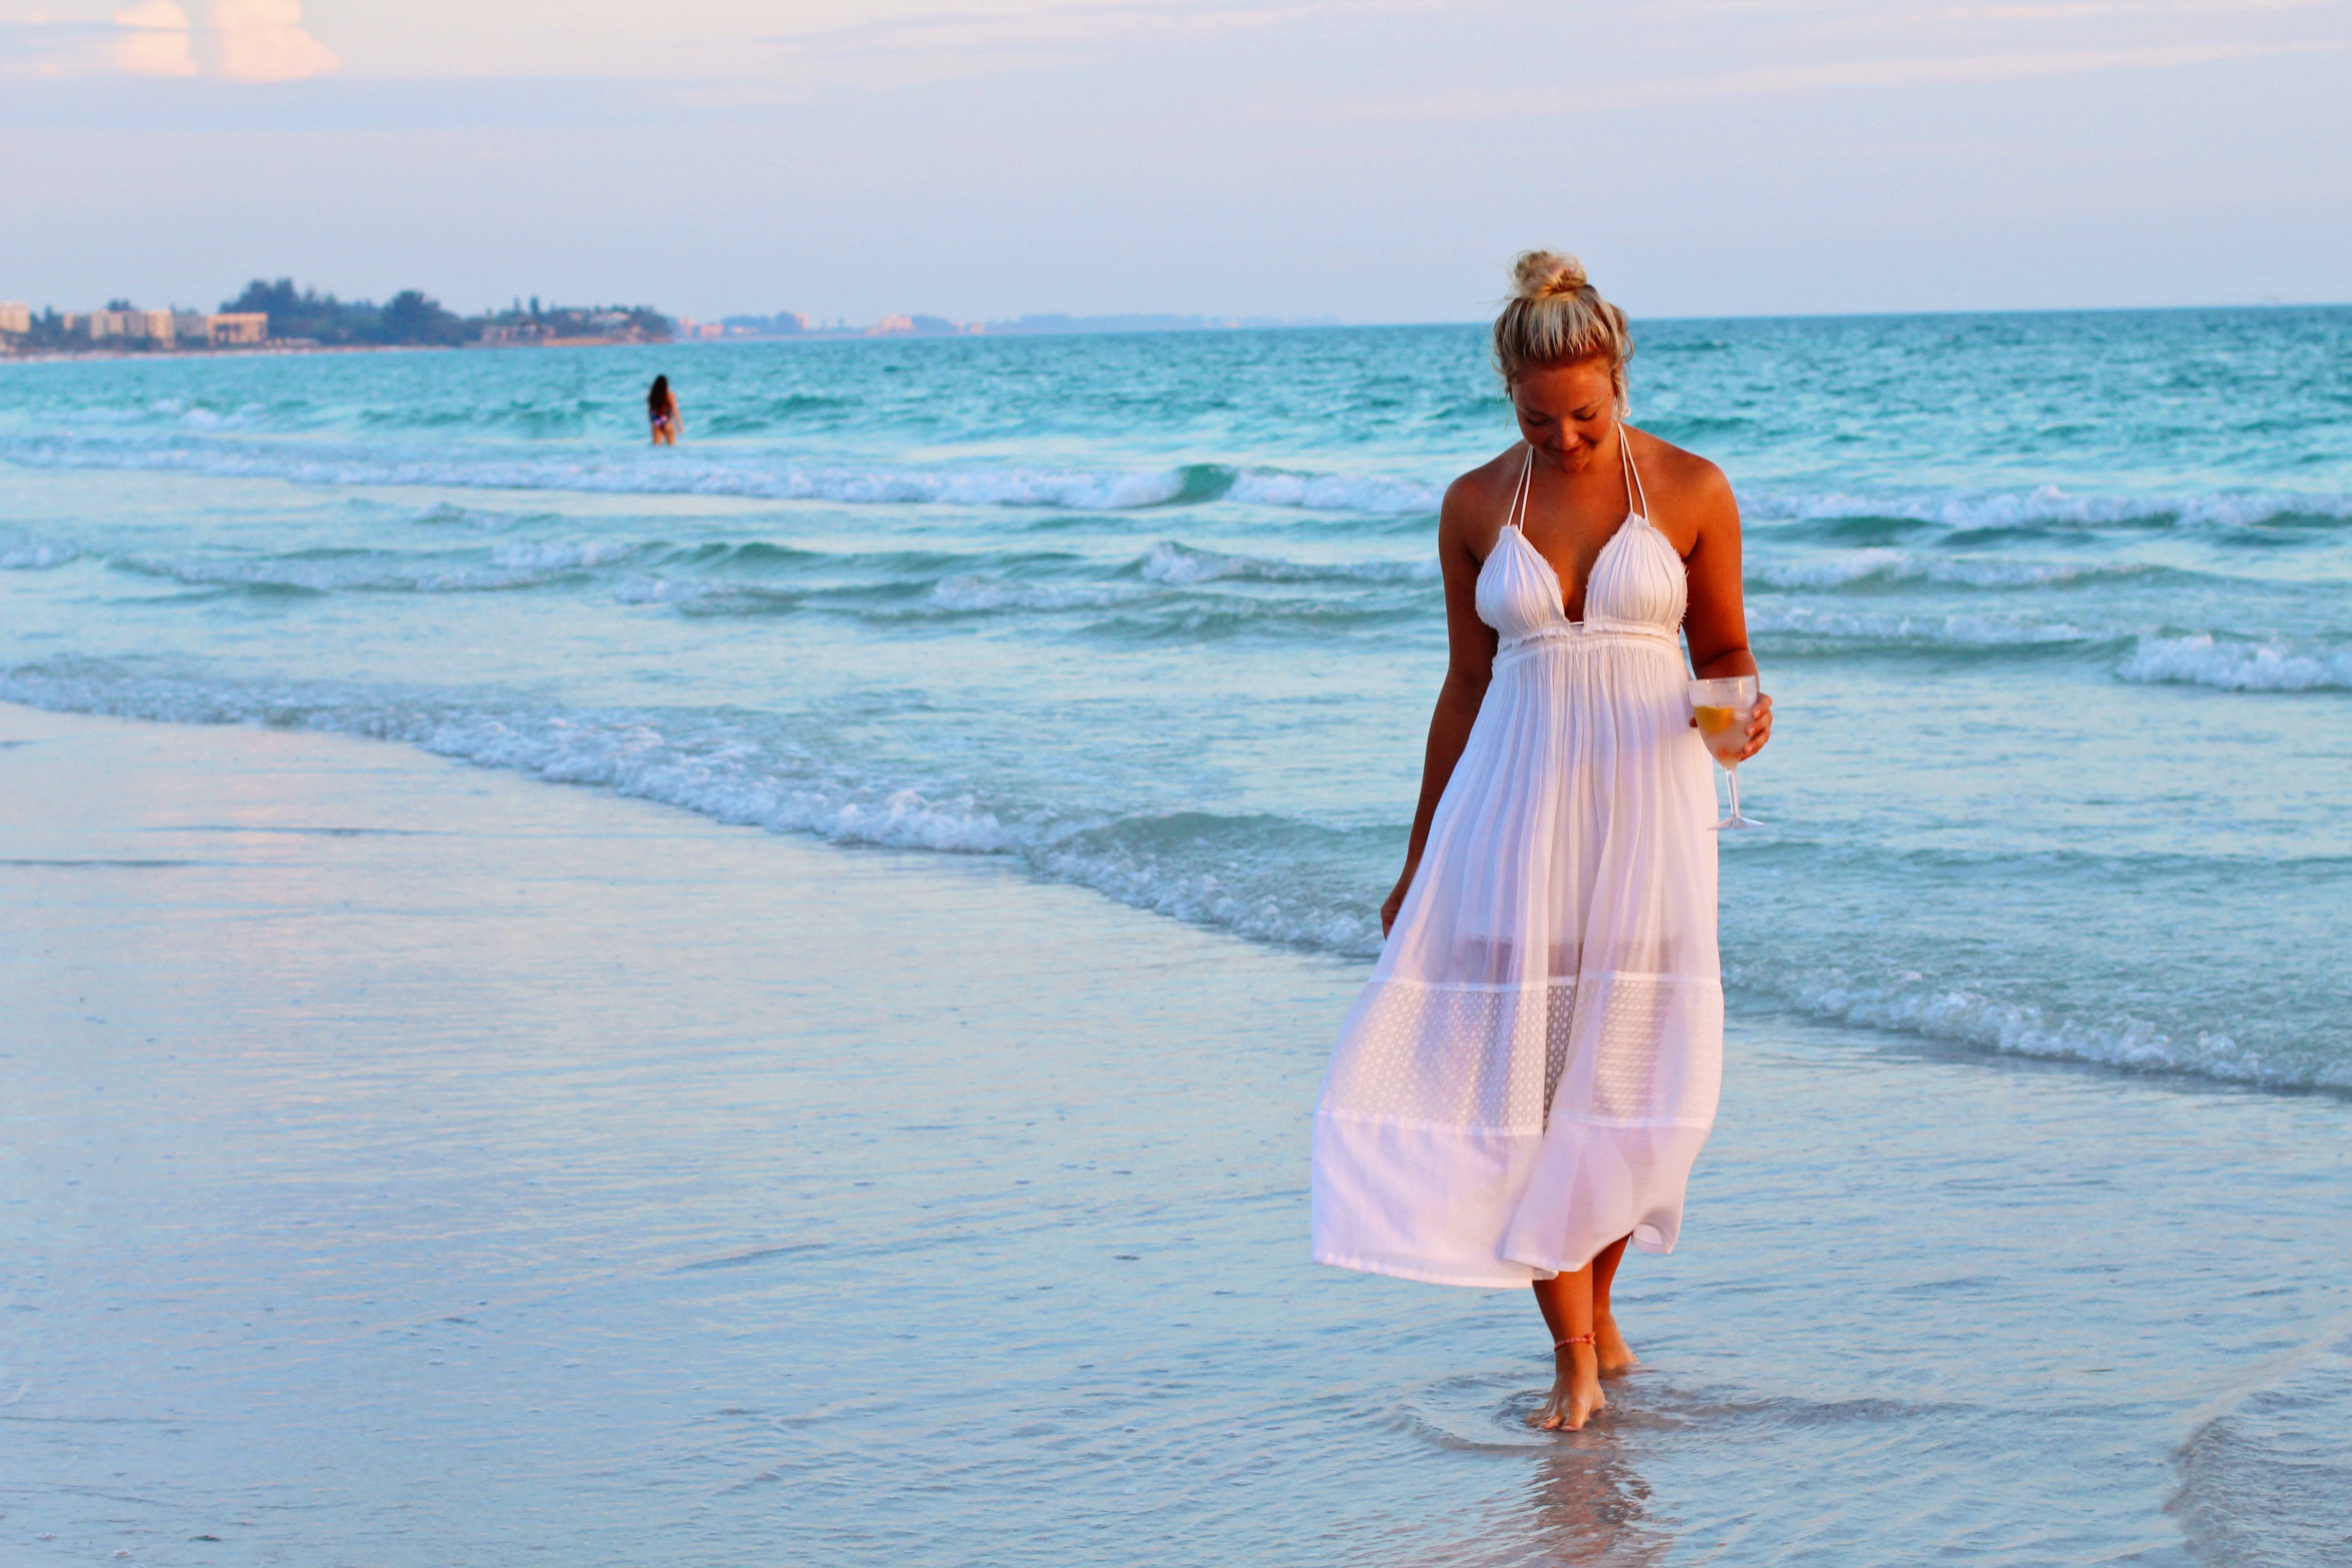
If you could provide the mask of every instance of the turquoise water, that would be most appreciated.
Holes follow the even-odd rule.
[[[0,699],[71,711],[373,736],[489,768],[224,729],[205,767],[168,748],[6,855],[0,1237],[15,1258],[0,1363],[0,1536],[32,1561],[819,1563],[2330,1563],[2352,1536],[2345,1256],[2352,935],[2352,310],[1643,323],[1634,419],[1723,463],[1747,515],[1749,614],[1780,736],[1742,776],[1761,831],[1724,847],[1728,1082],[1678,1256],[1630,1265],[1620,1296],[1647,1365],[1575,1439],[1526,1431],[1546,1362],[1525,1297],[1404,1287],[1305,1262],[1305,1125],[1324,1050],[1377,936],[1444,652],[1431,534],[1443,484],[1511,438],[1474,328],[0,365]],[[687,443],[644,447],[639,398],[657,370],[680,389]],[[47,738],[3,751],[12,782],[44,773]],[[596,791],[797,837],[735,834]],[[93,1003],[66,979],[152,975]],[[326,833],[280,796],[335,801]]]
[[[1377,896],[1393,877],[1442,652],[1431,521],[1444,483],[1511,438],[1475,327],[578,352],[371,354],[15,365],[0,384],[0,697],[76,710],[340,729],[836,840],[1018,857],[1038,874],[1255,940],[1368,955]],[[1723,464],[1742,497],[1754,644],[1783,715],[1780,741],[1744,777],[1772,832],[1729,846],[1725,952],[1738,1006],[1974,1047],[2296,1089],[2352,1088],[2352,835],[2345,807],[2352,748],[2352,310],[2321,310],[1647,323],[1639,336],[1634,420]],[[690,438],[673,451],[641,444],[641,387],[659,369],[680,387]]]

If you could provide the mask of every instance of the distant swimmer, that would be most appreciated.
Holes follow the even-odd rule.
[[[666,375],[656,375],[647,395],[647,406],[653,444],[674,446],[681,425],[676,400]]]

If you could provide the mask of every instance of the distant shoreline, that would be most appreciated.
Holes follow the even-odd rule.
[[[997,332],[876,332],[860,329],[722,338],[677,337],[660,341],[582,337],[499,343],[272,343],[156,349],[106,348],[79,351],[0,352],[0,365],[134,360],[183,360],[393,353],[523,352],[545,349],[655,348],[697,350],[730,346],[846,342],[892,343],[1018,340],[1042,338],[1144,336],[1179,338],[1265,331],[1384,331],[1486,327],[1483,319],[1454,321],[1371,322],[1321,321],[1226,326],[1044,329]],[[2153,315],[2200,311],[2226,313],[2352,310],[2352,301],[2267,302],[2179,306],[2114,306],[1830,312],[1633,316],[1633,325],[1713,322],[1881,321],[1928,319],[1958,320],[2061,315]]]
[[[274,343],[210,346],[168,349],[99,349],[68,352],[49,350],[26,353],[0,353],[0,364],[129,360],[169,361],[221,358],[278,357],[331,354],[430,353],[542,348],[675,347],[674,342],[653,342],[583,338],[521,344],[443,343]]]

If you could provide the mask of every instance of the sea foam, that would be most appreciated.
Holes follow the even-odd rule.
[[[1211,468],[1205,484],[1199,468],[1130,470],[1012,467],[938,468],[800,463],[747,452],[626,457],[598,449],[564,457],[517,458],[509,453],[445,450],[394,458],[366,448],[335,449],[267,440],[129,440],[78,437],[33,438],[0,445],[0,457],[24,467],[177,471],[338,487],[410,486],[612,493],[708,495],[861,505],[930,505],[1120,511],[1163,506],[1187,499],[1223,499],[1271,508],[1380,514],[1433,511],[1438,492],[1425,484],[1379,477],[1288,474]]]
[[[724,822],[896,848],[1017,857],[1045,878],[1093,889],[1127,904],[1261,941],[1367,960],[1380,950],[1377,900],[1402,847],[1399,826],[1337,828],[1279,816],[1139,812],[1095,803],[1021,797],[947,775],[927,777],[818,747],[779,721],[723,711],[580,710],[453,701],[448,694],[315,683],[236,683],[135,675],[85,662],[0,675],[0,699],[47,708],[183,722],[259,724],[354,734],[405,743],[473,763],[663,803]],[[1779,1000],[1813,1018],[2010,1054],[2190,1074],[2273,1088],[2352,1089],[2352,1060],[2291,1059],[2249,1047],[2227,1029],[2164,1027],[2130,1016],[2058,1011],[1974,981],[1915,973],[1861,979],[1839,971],[1748,973],[1727,964],[1726,984]]]
[[[1219,552],[1163,540],[1139,563],[1139,573],[1146,581],[1174,585],[1189,585],[1221,581],[1286,583],[1402,583],[1433,582],[1441,575],[1437,560],[1314,563]]]
[[[1748,621],[1751,634],[1915,649],[2000,649],[2105,641],[2119,634],[2068,622],[1958,614],[1937,615],[1869,612],[1792,603],[1761,602],[1748,605]]]
[[[2102,563],[1926,554],[1883,547],[1848,552],[1830,557],[1752,563],[1746,568],[1747,582],[1755,586],[1816,590],[1916,583],[1999,590],[2076,586],[2141,576],[2162,569],[2142,563]]]
[[[2169,1031],[2126,1015],[2095,1019],[2054,1014],[2033,1002],[2007,997],[1980,985],[1934,981],[1916,973],[1873,983],[1830,972],[1789,980],[1748,976],[1727,969],[1727,982],[1742,979],[1816,1018],[2014,1055],[2149,1071],[2169,1071],[2275,1088],[2352,1088],[2352,1061],[2322,1065],[2273,1059],[2222,1030]]]
[[[2352,689],[2352,648],[2336,647],[2298,650],[2273,642],[2217,639],[2211,633],[2176,637],[2142,637],[2116,670],[2124,680],[2147,684],[2176,683],[2241,691],[2308,691]]]
[[[1199,464],[1163,468],[814,463],[755,447],[712,444],[692,452],[625,453],[592,444],[526,458],[510,448],[451,447],[401,449],[243,434],[252,408],[224,415],[192,409],[167,431],[131,435],[119,426],[141,416],[125,411],[83,410],[77,422],[92,428],[0,439],[0,458],[26,467],[173,470],[327,486],[404,486],[725,496],[864,505],[933,505],[1118,511],[1220,500],[1268,509],[1400,518],[1434,515],[1444,494],[1443,471],[1424,477],[1382,473],[1308,472],[1234,464]],[[2047,484],[2022,489],[1800,490],[1750,485],[1738,493],[1743,513],[1756,523],[1889,518],[1958,529],[2150,527],[2253,528],[2295,521],[2352,521],[2352,493],[2255,490],[2147,495],[2075,491]]]
[[[1743,515],[1759,521],[1884,518],[1931,523],[1958,530],[2064,525],[2087,528],[2163,525],[2243,528],[2295,519],[2352,520],[2352,493],[2254,490],[2143,495],[2077,491],[2046,484],[2020,490],[1961,489],[1885,492],[1853,489],[1820,491],[1787,490],[1766,487],[1741,489],[1738,498]]]
[[[345,552],[261,557],[178,557],[128,554],[109,563],[119,570],[193,585],[291,588],[311,593],[387,592],[423,594],[490,592],[538,586],[584,571],[629,561],[646,547],[620,541],[510,545],[490,551],[488,562],[425,558],[386,552]]]

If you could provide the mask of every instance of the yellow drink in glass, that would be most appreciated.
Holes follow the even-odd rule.
[[[1748,743],[1748,726],[1754,713],[1759,686],[1754,676],[1693,680],[1688,690],[1695,723],[1707,750],[1727,771],[1731,804],[1730,815],[1713,826],[1717,829],[1740,828],[1759,826],[1740,812],[1736,768],[1740,754]]]

